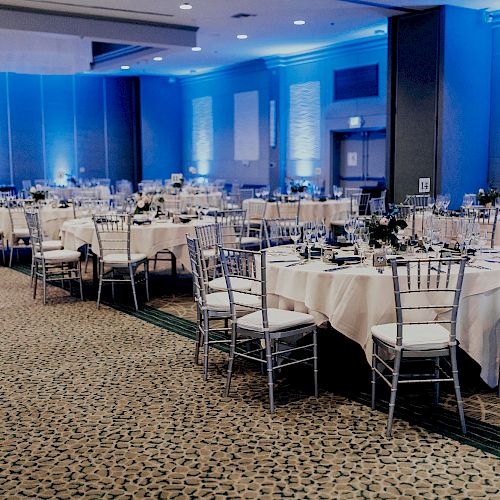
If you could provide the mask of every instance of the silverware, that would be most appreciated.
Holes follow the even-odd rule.
[[[479,269],[490,270],[492,269],[484,266],[483,266],[472,264],[467,264],[467,267],[471,267]]]
[[[291,264],[289,264],[286,266],[284,267],[291,267],[301,265],[307,264],[310,261],[307,260],[303,261],[295,262]]]
[[[273,263],[298,263],[302,261],[300,261],[284,260],[271,260],[268,262]]]
[[[339,266],[334,268],[330,268],[323,271],[325,272],[333,272],[345,269],[346,269],[350,266],[345,265],[343,266]]]
[[[485,262],[496,263],[500,263],[500,260],[496,260],[484,259],[480,259],[483,260]]]

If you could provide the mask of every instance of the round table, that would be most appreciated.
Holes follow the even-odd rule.
[[[73,211],[72,207],[64,208],[54,208],[47,206],[43,206],[40,210],[40,215],[43,231],[48,238],[53,240],[58,239],[60,230],[64,222],[70,219],[73,219]],[[6,239],[10,241],[12,233],[11,224],[8,209],[3,207],[0,210],[0,233],[3,233]]]
[[[367,359],[371,361],[372,348],[371,327],[375,325],[395,322],[395,306],[391,270],[387,267],[381,275],[373,267],[357,265],[332,272],[324,272],[337,266],[314,260],[304,265],[290,266],[280,260],[297,259],[296,255],[282,256],[283,247],[275,247],[267,251],[267,289],[271,306],[310,313],[316,318],[317,324],[329,321],[332,327],[360,345],[364,349]],[[461,348],[471,356],[481,367],[481,378],[493,388],[497,383],[500,361],[500,252],[491,254],[476,262],[490,270],[466,267],[457,327],[457,335]]]
[[[327,200],[323,202],[308,200],[301,200],[300,205],[299,219],[301,222],[312,221],[319,221],[324,219],[327,224],[335,220],[344,220],[348,218],[351,208],[351,199],[340,199],[338,200]],[[277,202],[267,202],[265,217],[267,219],[271,219],[278,218],[278,211]],[[248,210],[249,203],[266,203],[264,199],[248,199],[243,201],[243,209]]]
[[[150,224],[132,225],[130,242],[131,246],[131,253],[143,253],[149,258],[153,258],[161,250],[168,250],[174,254],[178,262],[190,270],[190,264],[186,241],[186,235],[195,236],[195,226],[213,223],[213,219],[207,218],[201,221],[195,220],[186,224],[163,221],[154,221]],[[82,218],[65,222],[61,228],[61,238],[65,249],[76,250],[86,244],[90,244],[97,253],[99,246],[94,224],[91,218]]]

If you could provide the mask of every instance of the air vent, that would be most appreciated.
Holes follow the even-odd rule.
[[[237,19],[242,18],[256,17],[256,14],[240,13],[237,14],[230,16]]]

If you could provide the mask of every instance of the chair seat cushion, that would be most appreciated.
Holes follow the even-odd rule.
[[[229,296],[227,292],[215,292],[209,294],[206,296],[207,304],[210,310],[220,312],[230,312],[230,307]],[[244,293],[234,292],[234,299],[237,304],[236,309],[237,311],[246,310],[248,311],[248,307],[252,308],[259,307],[261,302],[259,296]]]
[[[271,332],[280,331],[303,326],[314,325],[315,322],[314,317],[306,313],[270,308],[269,307],[268,312],[269,331]],[[263,332],[262,311],[255,311],[238,319],[237,325],[240,328],[253,331]]]
[[[127,254],[107,254],[103,259],[104,264],[117,265],[128,265],[128,258]],[[135,253],[130,253],[130,262],[133,263],[139,262],[147,259],[147,256],[145,254]]]
[[[243,278],[235,277],[231,279],[231,284],[233,291],[249,291],[252,287],[253,281]],[[223,291],[227,290],[225,278],[224,277],[220,277],[212,280],[208,283],[209,288],[214,291]]]
[[[30,236],[29,229],[27,228],[15,227],[11,233],[17,237],[28,237]]]
[[[63,243],[59,240],[44,240],[42,243],[42,247],[44,251],[46,251],[59,250],[63,248]]]
[[[416,325],[403,325],[403,335],[402,344],[404,349],[413,350],[421,350],[440,349],[448,347],[449,343],[450,335],[449,331],[440,324],[433,324],[423,325],[418,324]],[[371,328],[372,335],[376,338],[391,346],[396,346],[397,328],[397,323],[378,325]]]
[[[256,237],[247,236],[243,236],[240,241],[241,245],[254,245],[259,246],[261,242],[260,238]]]
[[[61,249],[59,250],[54,250],[43,252],[43,257],[46,261],[59,262],[75,262],[79,261],[80,257],[80,252],[71,250]],[[40,251],[35,254],[35,258],[42,258]]]

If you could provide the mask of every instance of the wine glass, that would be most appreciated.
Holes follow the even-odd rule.
[[[301,235],[301,231],[299,226],[297,225],[293,225],[290,229],[290,237],[294,244],[295,249],[297,245],[297,244],[300,239]]]
[[[350,218],[344,223],[344,228],[347,234],[348,238],[348,242],[352,242],[353,238],[352,237],[353,234],[357,228],[358,224],[357,225],[357,220],[354,218]]]
[[[324,246],[326,242],[327,236],[327,232],[324,220],[322,220],[317,226],[316,231],[317,235],[317,239],[320,245],[320,248],[321,256],[323,256],[323,252]]]
[[[422,239],[425,250],[428,255],[432,242],[433,234],[433,230],[429,228],[425,228],[423,234]]]

